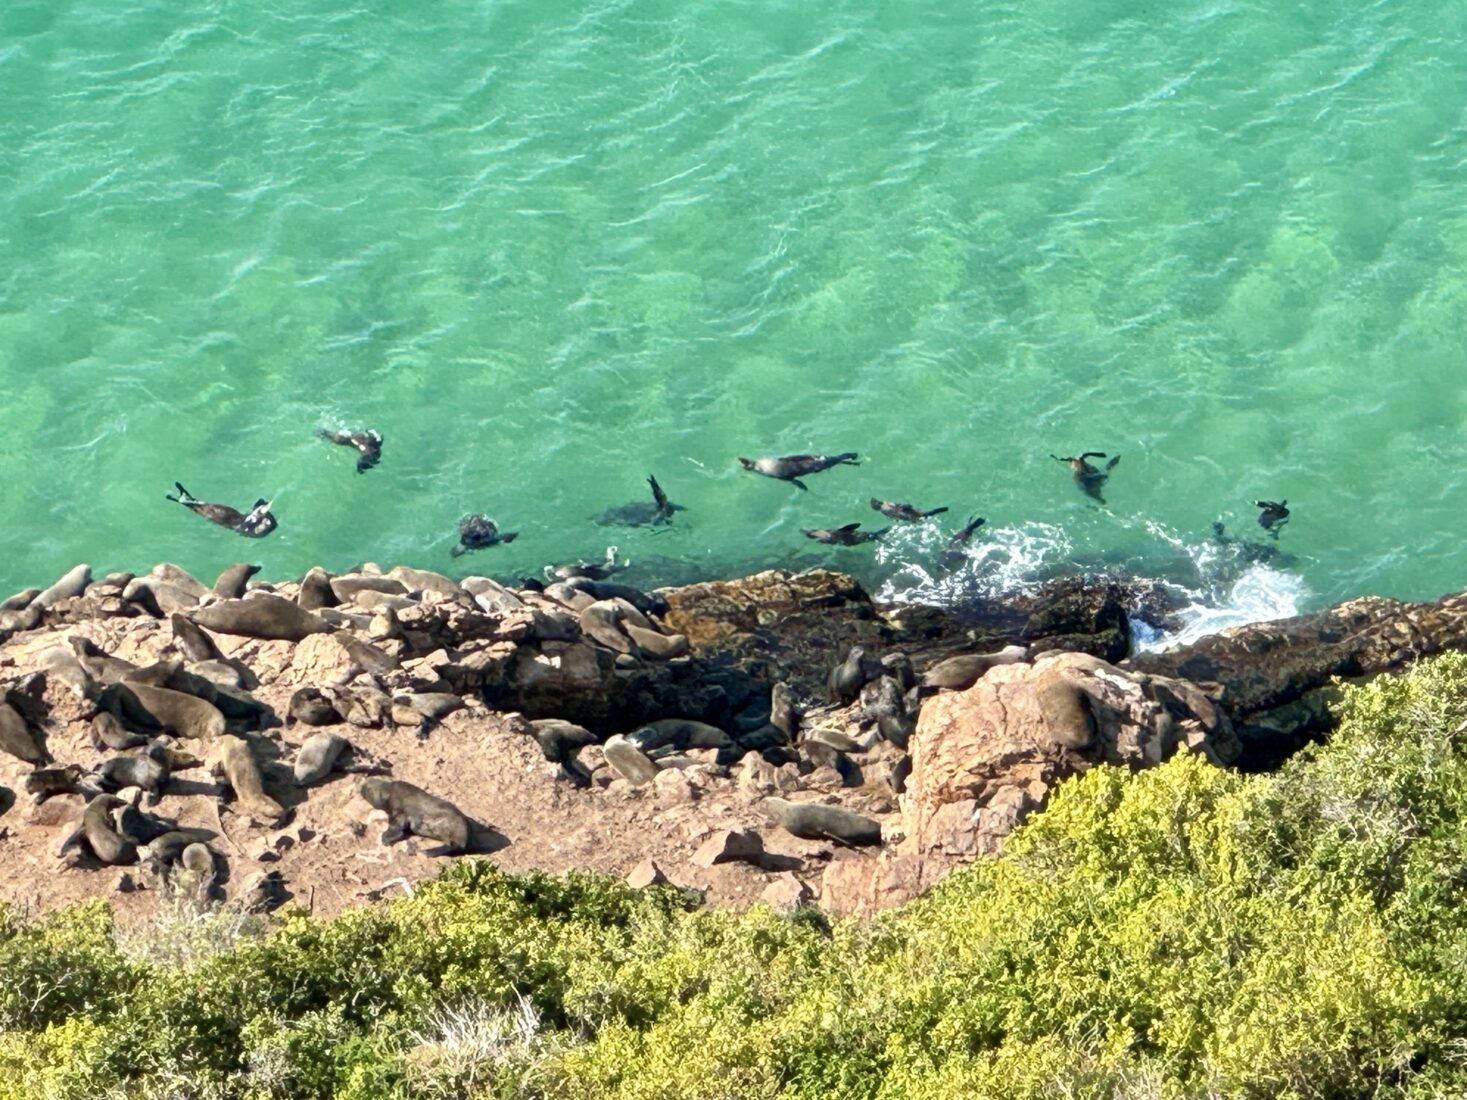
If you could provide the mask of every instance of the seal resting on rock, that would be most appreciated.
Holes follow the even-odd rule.
[[[988,669],[998,665],[1016,663],[1026,659],[1027,651],[1024,646],[1010,645],[996,652],[980,654],[962,654],[943,660],[932,666],[923,673],[920,682],[923,688],[961,691],[970,688]]]
[[[381,844],[388,846],[410,835],[438,841],[452,852],[463,852],[469,847],[470,827],[467,818],[451,803],[431,795],[410,783],[378,777],[371,777],[363,781],[358,789],[362,798],[376,809],[382,810],[388,815],[389,826],[381,838]]]
[[[653,526],[670,523],[675,512],[685,510],[683,506],[671,502],[653,475],[648,475],[647,482],[653,494],[653,502],[638,501],[611,508],[602,513],[595,521],[598,525],[637,526]]]
[[[83,841],[101,863],[115,865],[128,865],[137,863],[138,855],[136,845],[113,829],[112,811],[128,806],[123,800],[111,794],[100,794],[93,798],[84,809],[80,825],[58,846],[57,857],[63,857],[72,848],[81,846]]]
[[[313,734],[304,741],[297,753],[293,766],[294,776],[298,785],[307,786],[318,782],[331,773],[338,759],[350,746],[346,739],[338,735],[322,731]]]
[[[228,567],[219,575],[213,587],[214,595],[223,598],[238,598],[244,595],[248,581],[262,569],[259,564],[237,563]]]
[[[123,681],[108,687],[99,695],[98,706],[116,717],[148,729],[155,728],[181,737],[208,740],[224,733],[225,719],[218,707],[196,696],[171,689]]]
[[[358,432],[335,432],[324,429],[317,429],[316,433],[318,437],[338,445],[353,447],[359,454],[356,464],[357,473],[363,473],[380,462],[383,438],[377,431],[370,429]]]
[[[841,807],[812,803],[796,803],[778,798],[766,798],[759,804],[782,828],[794,835],[805,839],[837,841],[849,845],[874,845],[882,843],[880,823]]]
[[[289,702],[289,722],[298,721],[310,726],[326,726],[340,723],[344,720],[328,696],[317,687],[302,687],[292,695]]]
[[[292,601],[273,594],[262,594],[246,599],[224,600],[192,612],[189,617],[202,627],[217,632],[265,640],[279,640],[298,642],[311,634],[331,632],[332,628],[324,619]]]
[[[265,793],[261,771],[247,742],[236,736],[229,735],[218,737],[211,747],[207,760],[216,778],[221,779],[233,790],[240,810],[246,815],[268,826],[278,825],[287,813],[281,805]]]
[[[36,805],[57,794],[72,793],[78,791],[78,783],[85,771],[78,765],[72,764],[63,767],[37,768],[25,777],[24,790],[34,796],[33,800]]]
[[[737,459],[744,469],[770,478],[788,481],[803,491],[809,488],[799,479],[804,476],[823,471],[840,464],[859,465],[857,452],[848,452],[832,456],[806,454],[778,457],[766,457],[753,460],[741,457]]]
[[[34,766],[42,766],[51,763],[51,757],[42,741],[19,711],[7,701],[0,703],[0,750]]]
[[[260,538],[268,535],[277,527],[277,521],[270,510],[272,502],[262,498],[257,500],[249,513],[242,513],[228,505],[203,502],[193,497],[181,484],[175,482],[179,495],[166,494],[166,499],[179,503],[214,523],[228,528],[245,537]]]

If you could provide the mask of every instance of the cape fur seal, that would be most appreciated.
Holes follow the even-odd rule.
[[[1026,659],[1027,651],[1024,646],[1010,645],[996,652],[960,654],[938,662],[926,670],[922,675],[920,683],[923,688],[961,691],[972,687],[987,670],[998,665],[1016,663]]]
[[[878,540],[888,532],[890,528],[884,528],[878,531],[860,531],[861,523],[851,523],[835,529],[802,529],[802,533],[808,538],[824,544],[850,546]]]
[[[380,462],[383,437],[377,431],[370,429],[358,432],[335,432],[318,428],[315,434],[319,437],[335,444],[354,448],[359,454],[356,465],[357,473],[363,473]]]
[[[248,816],[267,826],[279,825],[286,813],[283,807],[265,792],[262,773],[247,742],[238,736],[219,736],[211,746],[207,761],[216,779],[222,779],[234,792],[238,809]]]
[[[459,539],[460,545],[452,549],[451,556],[455,557],[502,543],[512,542],[517,536],[518,532],[500,532],[495,522],[482,514],[470,514],[462,518],[459,524]]]
[[[921,510],[909,503],[886,501],[871,497],[870,505],[873,509],[891,518],[905,521],[914,522],[949,511],[948,507],[944,506],[929,510]]]
[[[114,829],[112,818],[113,811],[128,806],[123,800],[111,794],[99,794],[86,805],[79,825],[57,848],[57,858],[64,857],[67,851],[84,843],[101,863],[116,865],[129,865],[138,862],[137,846]]]
[[[25,777],[23,785],[25,791],[34,796],[34,801],[37,805],[55,794],[75,793],[84,772],[80,765],[73,764],[62,767],[36,768]]]
[[[298,785],[307,786],[320,781],[330,774],[339,758],[350,746],[346,739],[338,735],[322,731],[312,734],[300,746],[293,764],[294,777]]]
[[[228,505],[203,502],[193,497],[180,483],[175,482],[179,495],[166,494],[166,499],[179,503],[201,516],[218,525],[228,528],[245,537],[260,538],[269,534],[277,527],[277,520],[270,511],[271,502],[262,498],[257,500],[249,513],[242,513]]]
[[[225,718],[219,708],[206,700],[187,693],[146,684],[123,681],[105,688],[98,699],[98,706],[120,719],[145,729],[157,729],[183,737],[208,741],[225,733]]]
[[[383,810],[388,815],[389,825],[382,835],[381,844],[388,846],[410,835],[438,841],[452,852],[463,852],[469,847],[470,827],[467,818],[452,804],[404,781],[372,777],[363,781],[358,789],[362,798],[376,809]]]
[[[648,475],[647,482],[653,494],[653,502],[637,501],[608,509],[594,520],[599,526],[654,526],[670,523],[675,512],[685,510],[683,506],[671,502],[653,475]]]
[[[223,598],[238,598],[244,595],[248,581],[262,569],[260,565],[248,563],[237,563],[228,567],[219,575],[213,587],[214,595]]]
[[[1258,522],[1274,539],[1278,538],[1280,529],[1287,523],[1290,515],[1286,500],[1277,502],[1262,500],[1257,500],[1252,503],[1261,510]]]
[[[1103,470],[1092,465],[1086,460],[1093,457],[1106,458],[1106,452],[1084,452],[1080,455],[1063,457],[1050,454],[1051,459],[1069,464],[1075,480],[1081,490],[1099,502],[1103,504],[1102,488],[1110,473],[1120,460],[1120,454],[1110,458]]]
[[[546,565],[543,570],[546,580],[551,582],[582,578],[598,581],[607,579],[611,576],[628,568],[630,563],[617,563],[615,559],[617,550],[615,546],[607,547],[604,563],[581,561],[556,565]]]
[[[13,706],[8,699],[0,704],[0,750],[34,766],[43,766],[51,763],[51,756],[38,734],[32,730],[22,713]]]
[[[188,617],[201,626],[211,631],[259,639],[298,642],[311,634],[331,632],[332,628],[323,618],[291,601],[275,594],[259,594],[246,599],[220,601],[192,612]]]
[[[854,812],[835,806],[812,803],[796,803],[773,797],[762,800],[760,807],[770,814],[781,827],[795,836],[812,840],[829,840],[851,845],[877,845],[882,840],[880,823]]]
[[[947,551],[957,551],[969,544],[972,536],[979,527],[983,526],[986,521],[982,516],[974,515],[969,518],[968,522],[951,536],[946,546]]]
[[[842,464],[859,465],[857,452],[847,452],[835,456],[813,455],[797,455],[778,457],[766,457],[753,460],[741,457],[737,459],[744,469],[770,478],[788,481],[804,491],[808,488],[799,478]]]

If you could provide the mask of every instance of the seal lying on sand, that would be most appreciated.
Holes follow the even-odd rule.
[[[649,475],[647,481],[654,498],[652,502],[637,501],[608,509],[594,520],[598,525],[631,526],[655,526],[671,522],[674,512],[686,510],[683,506],[671,502],[653,475]]]
[[[1290,515],[1286,500],[1277,502],[1262,500],[1257,500],[1252,503],[1261,510],[1257,521],[1273,538],[1277,539],[1281,528],[1287,523]]]
[[[375,808],[387,812],[390,827],[382,834],[381,841],[385,847],[411,835],[439,841],[452,851],[461,852],[467,849],[470,837],[469,821],[456,807],[444,800],[431,795],[410,783],[378,777],[365,779],[359,788],[360,796]]]
[[[362,473],[378,464],[380,460],[383,438],[377,431],[369,429],[361,432],[334,432],[319,428],[315,433],[318,437],[339,445],[352,447],[360,453],[355,467],[358,473]]]
[[[946,506],[924,511],[917,508],[910,503],[885,501],[874,498],[870,498],[870,506],[874,509],[891,518],[914,522],[949,511]]]
[[[823,471],[839,464],[859,465],[857,452],[848,452],[833,456],[815,455],[798,455],[779,457],[768,457],[752,460],[741,457],[737,459],[745,469],[775,479],[788,481],[804,491],[808,487],[799,479],[803,476]]]
[[[245,537],[258,538],[268,535],[277,527],[277,520],[270,511],[271,501],[258,499],[249,513],[242,513],[228,505],[202,502],[192,496],[181,484],[175,482],[179,496],[166,495],[166,499],[179,503],[214,523],[228,528]]]
[[[851,523],[835,529],[802,529],[803,534],[810,539],[826,544],[851,546],[866,542],[879,540],[890,528],[884,528],[878,531],[859,531],[861,524]]]
[[[1051,454],[1051,458],[1069,464],[1076,482],[1083,492],[1100,502],[1104,503],[1101,490],[1111,471],[1121,459],[1119,455],[1110,458],[1103,471],[1092,465],[1086,460],[1092,457],[1107,458],[1104,452],[1084,452],[1079,456],[1062,457]]]
[[[500,533],[495,522],[480,513],[464,516],[459,525],[459,535],[460,545],[450,552],[453,557],[499,544],[512,542],[517,536],[519,532],[508,532]]]

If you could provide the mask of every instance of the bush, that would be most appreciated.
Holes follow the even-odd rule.
[[[1346,690],[1333,739],[1264,777],[1224,772],[1188,755],[1138,775],[1101,767],[1063,787],[1049,808],[1012,837],[1006,855],[955,875],[924,899],[869,924],[699,910],[676,889],[635,890],[594,876],[504,876],[485,862],[461,861],[412,897],[320,922],[289,913],[262,936],[238,936],[226,920],[174,938],[187,952],[140,952],[115,936],[107,907],[92,903],[37,922],[0,911],[0,1097],[539,1097],[710,1100],[766,1098],[1127,1097],[1439,1097],[1467,1095],[1467,657],[1447,654],[1404,676]]]

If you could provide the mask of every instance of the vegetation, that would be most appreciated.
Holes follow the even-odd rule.
[[[158,931],[156,957],[136,934],[119,946],[106,905],[88,904],[40,921],[0,916],[0,1097],[549,1097],[666,1100],[994,1097],[1449,1097],[1467,1093],[1467,655],[1446,655],[1405,677],[1347,690],[1334,739],[1267,777],[1224,772],[1188,755],[1136,776],[1103,767],[1072,783],[1013,839],[1006,856],[955,876],[927,898],[872,924],[829,923],[817,914],[704,912],[672,888],[637,892],[605,879],[504,876],[483,863],[462,862],[413,897],[320,922],[293,913],[262,933],[238,922],[209,923],[206,934]]]

